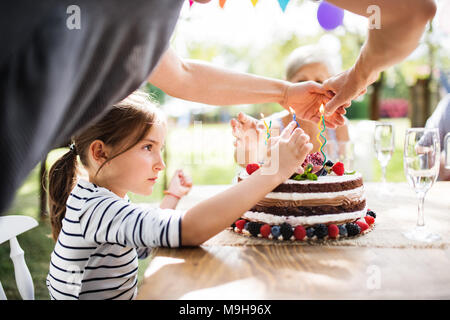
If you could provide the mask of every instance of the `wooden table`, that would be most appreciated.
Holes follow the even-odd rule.
[[[389,248],[346,246],[318,246],[242,245],[240,246],[202,246],[194,248],[167,249],[161,247],[155,250],[151,263],[145,273],[144,281],[139,290],[138,299],[273,299],[450,299],[450,250],[448,246],[441,248]],[[367,189],[367,199],[376,199],[368,205],[374,208],[386,206],[386,202],[395,201],[397,192],[403,196],[397,205],[411,212],[412,217],[411,221],[415,221],[417,201],[412,190],[405,184],[389,184],[394,191],[390,198],[378,195],[379,184],[369,183]],[[426,211],[428,204],[430,214],[435,210],[450,213],[450,182],[437,182],[426,197]],[[205,186],[195,188],[180,206],[187,208],[199,201],[223,190],[229,186]]]

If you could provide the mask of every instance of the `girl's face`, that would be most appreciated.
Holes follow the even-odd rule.
[[[130,191],[137,194],[146,195],[150,195],[157,180],[159,172],[165,168],[161,153],[164,146],[166,131],[165,123],[157,122],[152,127],[146,137],[129,150],[109,161],[100,171],[97,176],[100,185],[123,197]]]

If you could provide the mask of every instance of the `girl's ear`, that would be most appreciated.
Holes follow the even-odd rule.
[[[109,148],[105,145],[103,141],[99,140],[95,140],[90,144],[89,151],[90,156],[98,165],[102,165],[108,158],[109,152]]]

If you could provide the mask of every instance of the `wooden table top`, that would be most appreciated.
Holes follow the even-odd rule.
[[[158,248],[154,250],[153,258],[146,271],[143,284],[139,288],[138,299],[197,299],[201,300],[216,299],[409,299],[450,299],[450,250],[448,246],[441,248],[402,248],[345,246],[271,245],[240,245],[234,246],[218,245],[176,249]],[[394,202],[397,195],[402,195],[401,202],[395,204],[408,210],[416,207],[417,203],[413,190],[405,184],[389,184],[392,193],[390,198],[379,195],[379,183],[366,183],[368,199],[376,199],[368,205],[374,208],[385,206],[386,199]],[[432,188],[427,196],[425,206],[430,203],[430,220],[432,212],[447,212],[450,216],[450,182],[438,182]],[[183,208],[188,208],[197,202],[223,190],[228,186],[201,186],[192,189],[191,194],[179,205]],[[413,210],[412,215],[414,220],[417,213]]]

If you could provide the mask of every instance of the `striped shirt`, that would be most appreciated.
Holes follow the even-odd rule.
[[[51,299],[133,299],[137,293],[137,281],[138,259],[147,257],[151,248],[160,246],[171,247],[177,247],[181,245],[181,211],[151,207],[141,204],[134,204],[104,188],[80,179],[68,198],[66,205],[66,213],[62,223],[62,228],[51,256],[49,271],[46,282],[48,287]]]

